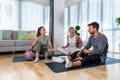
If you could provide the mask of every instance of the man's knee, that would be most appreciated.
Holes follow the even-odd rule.
[[[80,51],[75,51],[74,53],[70,55],[71,59],[75,59],[77,57],[77,53]]]

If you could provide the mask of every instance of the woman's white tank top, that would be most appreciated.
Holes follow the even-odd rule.
[[[71,38],[69,34],[68,38],[68,42],[70,47],[76,47],[76,35],[73,35],[75,36]]]

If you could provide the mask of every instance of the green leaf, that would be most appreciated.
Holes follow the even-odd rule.
[[[120,23],[120,17],[118,17],[117,19],[116,17],[116,22],[119,27]]]
[[[76,31],[80,30],[80,26],[78,24],[76,27],[75,25],[75,30],[78,30]]]

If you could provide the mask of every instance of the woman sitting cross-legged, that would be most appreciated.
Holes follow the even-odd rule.
[[[58,48],[58,51],[64,54],[69,54],[67,55],[74,53],[72,52],[79,51],[80,50],[83,44],[81,39],[80,39],[79,35],[76,35],[75,32],[74,27],[70,27],[69,29],[69,33],[70,33],[67,37],[67,44],[64,46]],[[76,45],[77,41],[79,44],[79,46]]]
[[[28,51],[33,50],[31,49],[35,50],[36,54],[36,58],[35,58],[34,62],[38,62],[39,60],[39,54],[42,55],[44,55],[45,51],[47,51],[49,46],[50,50],[49,48],[49,53],[53,52],[52,51],[52,46],[51,42],[50,37],[45,35],[46,32],[45,27],[42,26],[38,28],[37,35],[33,43],[32,44],[27,50]]]

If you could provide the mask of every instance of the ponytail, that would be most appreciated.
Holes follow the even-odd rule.
[[[37,31],[37,36],[36,34],[37,37],[41,35],[40,32],[43,27],[44,29],[44,26],[40,26],[42,27],[39,27]]]

